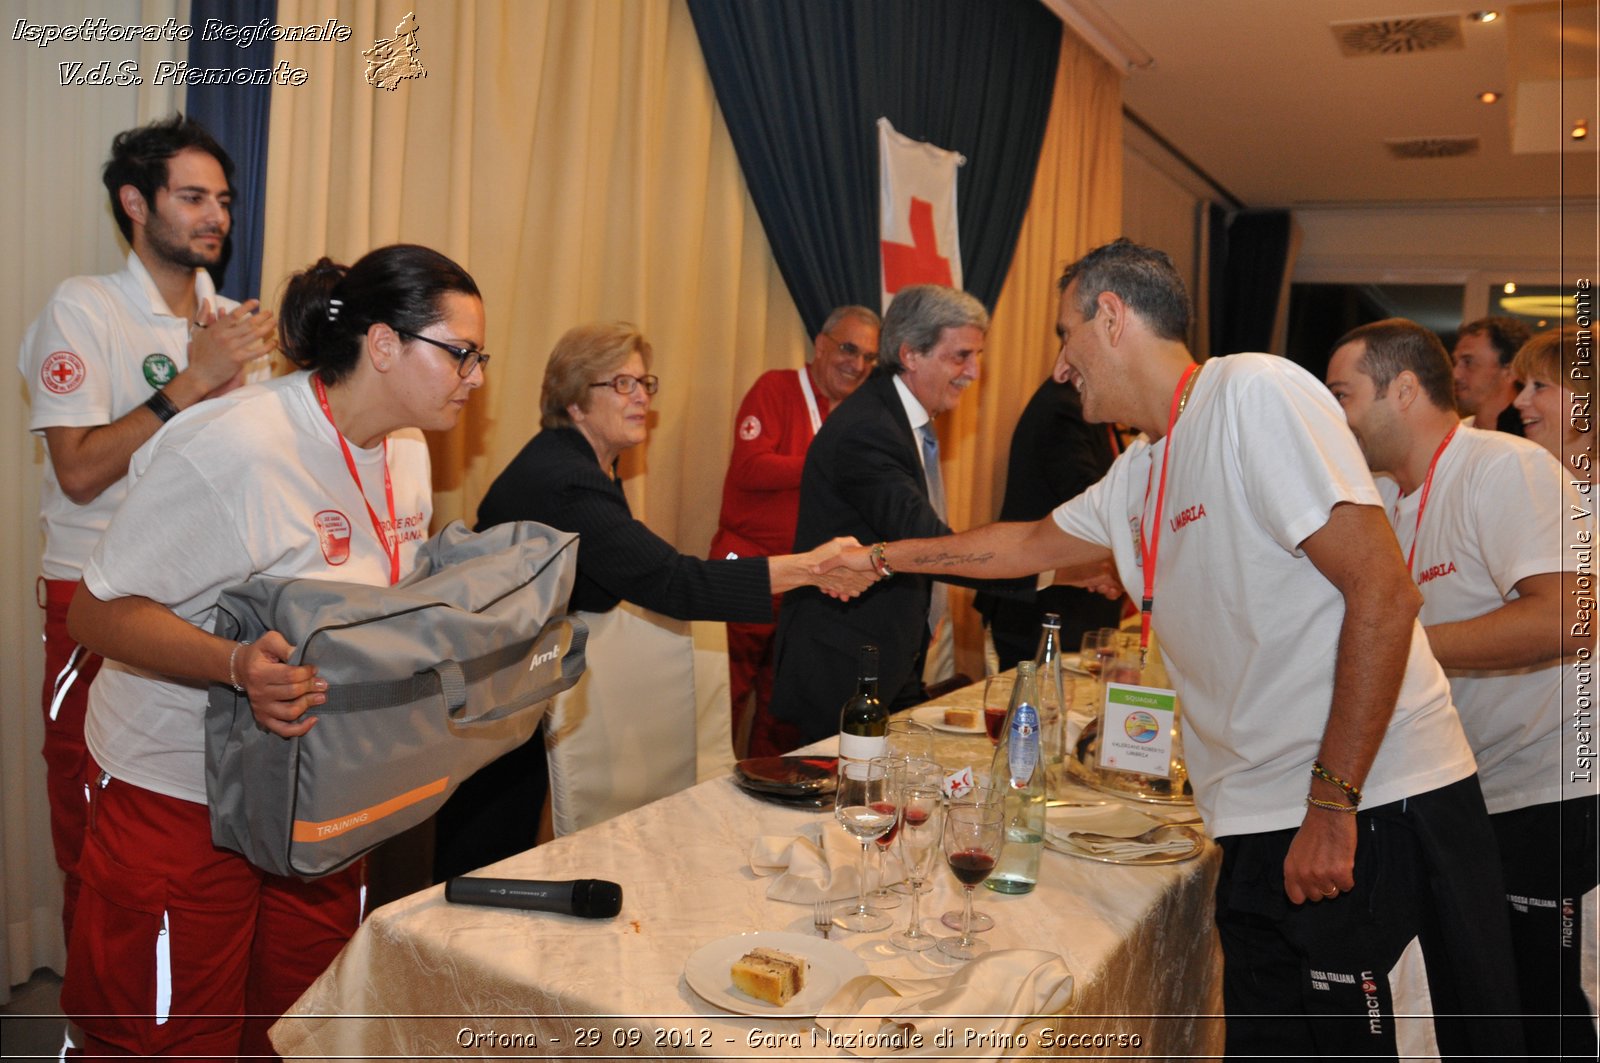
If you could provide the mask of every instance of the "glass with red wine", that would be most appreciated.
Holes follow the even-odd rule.
[[[939,786],[946,773],[937,761],[927,758],[907,758],[901,766],[902,777],[899,781],[903,789],[919,785]],[[886,890],[881,887],[868,897],[872,904],[879,893],[886,892],[896,895],[903,895],[911,892],[909,869],[907,877]],[[928,893],[934,888],[925,874],[916,888],[917,893]],[[907,823],[906,813],[901,811],[902,830]]]
[[[899,792],[902,785],[907,762],[892,753],[887,756],[873,759],[872,763],[883,767],[888,776],[888,782],[883,799],[874,804],[874,809],[894,817],[894,821],[888,830],[875,839],[877,850],[877,886],[866,895],[866,905],[873,910],[897,909],[900,904],[899,896],[883,884],[886,874],[885,859],[899,832],[901,825],[899,813]]]
[[[943,795],[938,778],[919,777],[909,771],[902,776],[899,802],[901,821],[899,836],[900,848],[911,896],[910,918],[906,929],[891,936],[890,941],[894,946],[911,951],[922,951],[934,946],[937,940],[922,928],[919,907],[919,893],[932,872],[934,856],[940,849],[942,834]]]
[[[940,920],[945,927],[959,931],[969,930],[973,933],[982,933],[994,928],[994,919],[981,909],[972,909],[969,904],[966,909],[954,908],[942,913]],[[982,781],[962,796],[956,803],[1003,807],[1005,792],[993,787]]]
[[[968,960],[989,951],[989,945],[973,936],[971,925],[973,891],[993,872],[1003,841],[1003,807],[997,804],[970,804],[954,803],[946,810],[943,834],[943,845],[946,861],[962,886],[964,895],[964,918],[961,936],[940,939],[937,946],[940,952],[955,959]]]
[[[1004,727],[1005,718],[1010,705],[1014,684],[1014,675],[1010,673],[998,673],[988,676],[985,681],[983,705],[985,730],[992,745],[998,745],[999,739]]]

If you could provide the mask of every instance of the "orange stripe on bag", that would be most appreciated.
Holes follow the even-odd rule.
[[[294,820],[292,838],[295,843],[314,843],[331,839],[353,829],[382,819],[405,808],[444,792],[448,783],[448,775],[373,806],[323,823]]]

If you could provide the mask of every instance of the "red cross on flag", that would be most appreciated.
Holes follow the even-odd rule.
[[[961,289],[963,282],[958,233],[956,187],[957,169],[967,161],[961,154],[908,138],[894,130],[888,118],[878,118],[880,156],[880,238],[882,273],[882,307],[886,310],[893,295],[902,288],[913,284],[933,283]]]

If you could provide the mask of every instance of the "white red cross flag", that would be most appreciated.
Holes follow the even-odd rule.
[[[963,285],[957,218],[957,169],[967,161],[961,154],[908,138],[894,130],[888,118],[878,118],[880,156],[880,228],[882,307],[886,310],[894,293],[911,284],[934,283],[961,289]]]

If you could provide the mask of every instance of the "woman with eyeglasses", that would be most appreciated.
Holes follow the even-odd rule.
[[[646,441],[650,400],[659,382],[649,371],[652,346],[638,330],[624,322],[576,326],[558,339],[545,370],[540,403],[542,428],[494,481],[478,509],[478,529],[513,520],[533,520],[579,534],[578,570],[570,608],[603,613],[625,600],[679,620],[770,621],[772,597],[800,586],[821,586],[840,597],[856,591],[810,574],[813,565],[855,541],[840,538],[806,554],[710,561],[681,553],[634,517],[615,474],[620,453]],[[440,812],[436,833],[435,879],[448,878],[526,849],[534,843],[547,772],[542,734],[467,781]]]
[[[211,842],[203,739],[208,683],[228,683],[248,694],[257,726],[287,739],[310,730],[327,686],[311,666],[290,666],[291,646],[275,631],[245,644],[208,633],[221,589],[257,576],[314,577],[373,585],[393,584],[410,570],[433,515],[428,447],[418,429],[449,430],[483,379],[485,317],[477,285],[462,267],[428,248],[401,244],[375,250],[347,268],[325,259],[290,279],[279,315],[280,347],[300,371],[202,403],[176,416],[133,458],[130,491],[87,565],[67,620],[73,637],[106,659],[89,695],[86,735],[92,758],[89,830],[80,862],[83,884],[61,1003],[84,1030],[87,1053],[224,1058],[273,1054],[265,1031],[329,964],[361,920],[362,864],[313,881],[270,875]]]

